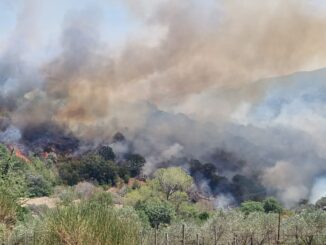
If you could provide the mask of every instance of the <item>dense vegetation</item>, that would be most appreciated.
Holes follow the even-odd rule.
[[[240,206],[229,209],[217,209],[214,200],[200,197],[195,188],[196,179],[199,173],[208,177],[210,185],[227,181],[214,174],[214,166],[197,162],[190,163],[189,173],[178,167],[159,169],[148,179],[140,177],[145,160],[141,155],[134,153],[117,158],[111,148],[106,146],[85,153],[77,157],[70,157],[51,155],[44,157],[29,156],[28,160],[16,156],[14,151],[8,150],[6,146],[0,145],[0,238],[15,244],[140,244],[154,244],[155,237],[162,242],[168,237],[170,244],[179,244],[182,239],[186,239],[188,244],[196,244],[197,240],[206,244],[227,244],[235,241],[239,244],[276,244],[280,228],[280,241],[292,244],[326,244],[326,212],[322,210],[326,203],[326,198],[320,199],[315,205],[303,203],[293,210],[286,210],[275,198],[269,197],[262,200],[255,197],[243,201]],[[247,182],[249,190],[254,183],[236,175],[232,184]],[[39,197],[48,197],[44,203],[32,203]],[[184,223],[185,234],[181,232]]]

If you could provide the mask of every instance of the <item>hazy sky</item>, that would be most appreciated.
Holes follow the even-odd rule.
[[[126,39],[140,28],[140,24],[136,19],[132,19],[130,13],[124,4],[118,1],[84,0],[58,0],[54,1],[46,0],[0,0],[0,13],[1,17],[0,24],[0,53],[7,49],[13,38],[17,43],[17,39],[21,39],[24,44],[25,50],[24,58],[28,60],[39,62],[38,60],[46,57],[56,51],[59,46],[59,38],[61,33],[62,25],[66,16],[70,13],[76,11],[88,11],[95,16],[89,16],[98,19],[101,31],[101,39],[112,46],[121,46]],[[24,24],[24,30],[19,30],[21,24]]]
[[[100,29],[101,39],[108,45],[114,48],[123,46],[124,42],[128,40],[131,36],[136,36],[140,37],[144,36],[148,39],[150,35],[155,35],[155,30],[144,26],[141,22],[139,18],[134,18],[133,14],[128,8],[125,3],[127,1],[111,0],[11,0],[0,0],[0,54],[6,50],[11,43],[17,44],[17,39],[20,39],[24,50],[24,59],[35,62],[41,62],[43,59],[55,54],[58,50],[59,46],[61,28],[65,18],[70,12],[76,11],[91,10],[100,23]],[[321,10],[326,6],[326,2],[321,0],[308,0],[306,1],[316,6],[316,12]],[[150,6],[165,0],[154,0],[150,1],[144,0],[139,2],[142,2]],[[220,0],[205,0],[200,3],[218,2]],[[18,28],[23,24],[24,30]]]

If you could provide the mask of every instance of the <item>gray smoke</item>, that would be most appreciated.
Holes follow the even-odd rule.
[[[30,130],[42,125],[58,125],[61,136],[56,138],[56,142],[66,142],[66,135],[73,135],[84,142],[108,142],[116,132],[121,131],[132,143],[133,150],[144,155],[148,161],[144,171],[149,173],[155,170],[162,162],[187,166],[187,162],[180,163],[181,159],[197,159],[215,164],[219,174],[232,178],[236,173],[257,179],[267,188],[269,193],[276,193],[284,203],[291,205],[300,199],[309,197],[316,178],[325,174],[325,115],[326,70],[284,76],[299,71],[316,69],[326,65],[326,54],[324,46],[326,35],[326,23],[324,11],[314,12],[315,6],[305,1],[273,1],[268,3],[256,0],[249,2],[237,1],[173,1],[169,0],[151,1],[123,1],[126,10],[130,17],[141,23],[144,32],[149,31],[150,36],[132,37],[116,51],[101,38],[101,11],[97,8],[69,11],[63,21],[58,55],[50,57],[39,64],[29,64],[24,57],[26,50],[33,50],[34,37],[43,31],[36,26],[40,1],[28,0],[17,19],[17,24],[6,48],[0,52],[0,115],[10,119],[10,125],[4,125],[0,136],[3,142],[20,140],[20,136],[32,135]],[[221,149],[235,155],[224,161],[213,157]],[[131,146],[114,142],[112,147],[121,155]],[[51,130],[44,129],[48,136],[54,135]],[[44,142],[44,138],[38,137],[34,142]],[[75,138],[68,145],[77,145]],[[280,77],[272,80],[266,77]]]

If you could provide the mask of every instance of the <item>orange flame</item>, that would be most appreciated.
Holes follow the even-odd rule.
[[[15,156],[23,160],[28,163],[31,161],[18,149],[19,148],[12,146],[14,145],[11,145],[7,146],[10,151],[15,154]]]

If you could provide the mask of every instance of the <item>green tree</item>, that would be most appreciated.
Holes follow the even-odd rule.
[[[130,175],[131,177],[135,177],[139,175],[141,172],[142,168],[146,162],[145,158],[142,156],[138,154],[128,154],[126,158],[127,162],[126,163],[128,170],[129,168]]]
[[[58,168],[59,176],[64,183],[70,185],[74,185],[81,181],[81,177],[79,172],[80,170],[80,162],[75,159],[66,159],[58,164]]]
[[[166,200],[169,200],[173,194],[179,191],[183,192],[187,192],[189,190],[193,183],[192,177],[187,174],[184,170],[178,167],[172,167],[170,168],[157,170],[154,175],[155,176],[155,180],[158,184],[159,189],[165,194]]]
[[[272,197],[268,197],[270,198],[266,198],[263,202],[263,207],[265,212],[268,213],[272,212],[273,213],[278,213],[282,212],[283,209],[281,204],[274,198]]]
[[[246,201],[242,203],[241,202],[240,210],[247,215],[250,213],[255,212],[264,212],[264,208],[262,203],[261,202],[251,201]]]
[[[138,210],[145,213],[152,227],[157,227],[162,223],[166,224],[170,224],[170,223],[175,215],[173,207],[169,202],[160,200],[161,199],[156,198],[152,198],[147,200],[143,202],[138,202],[135,207],[137,211]]]
[[[100,156],[101,156],[105,159],[104,160],[108,161],[109,160],[114,161],[115,159],[115,155],[111,147],[107,146],[101,146],[98,152]]]
[[[59,171],[59,175],[64,182],[70,185],[74,185],[83,180],[96,181],[100,184],[104,184],[115,185],[118,177],[118,167],[115,163],[111,161],[107,161],[102,157],[100,155],[91,153],[84,156],[80,159],[69,159],[64,161],[58,165]]]
[[[107,161],[103,158],[96,154],[89,154],[82,158],[79,173],[83,180],[94,180],[100,183],[101,184],[106,184],[115,185],[116,181],[117,181],[118,171],[117,165],[113,162],[111,161]]]

